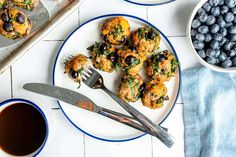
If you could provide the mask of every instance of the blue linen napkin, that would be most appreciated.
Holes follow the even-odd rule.
[[[210,70],[206,68],[199,68],[187,70],[183,72],[182,80],[182,92],[184,103],[184,107],[185,147],[185,157],[236,157],[236,74],[227,74],[215,72]]]

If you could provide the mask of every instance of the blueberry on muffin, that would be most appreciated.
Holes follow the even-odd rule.
[[[114,17],[110,19],[109,19],[103,24],[101,32],[104,38],[104,40],[112,44],[119,45],[124,44],[129,36],[130,36],[130,27],[129,23],[125,18],[121,17]]]
[[[18,10],[11,8],[7,8],[9,9],[3,9],[0,13],[0,34],[7,38],[12,39],[16,39],[27,36],[30,32],[32,27],[32,24],[26,15],[22,12]]]
[[[142,95],[142,98],[141,98],[143,105],[152,109],[155,109],[163,107],[164,101],[169,99],[167,95],[167,90],[166,86],[163,83],[156,80],[152,80],[146,84],[146,87]]]
[[[128,102],[133,102],[137,101],[140,97],[141,94],[143,90],[144,82],[140,75],[139,74],[133,75],[132,75],[127,74],[122,77],[120,86],[119,87],[118,96],[122,99]]]
[[[152,57],[147,60],[147,69],[146,69],[148,76],[152,77],[154,79],[161,81],[169,81],[171,77],[174,77],[176,73],[179,62],[178,62],[173,54],[167,50],[165,50],[161,52],[152,56]]]

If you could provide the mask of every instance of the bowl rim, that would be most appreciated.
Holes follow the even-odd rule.
[[[212,65],[208,63],[203,59],[199,56],[196,50],[193,45],[191,34],[191,26],[193,19],[195,16],[200,7],[202,7],[204,3],[208,1],[209,0],[200,0],[200,2],[198,2],[198,3],[194,8],[190,16],[187,24],[187,28],[186,32],[187,36],[187,40],[188,40],[191,47],[195,55],[198,59],[199,62],[206,67],[210,68],[210,69],[218,72],[229,73],[235,73],[236,71],[236,67],[224,68],[214,65]]]

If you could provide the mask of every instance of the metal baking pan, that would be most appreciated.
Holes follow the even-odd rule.
[[[28,15],[29,19],[32,21],[33,25],[31,33],[26,38],[22,38],[17,40],[13,40],[7,39],[3,37],[0,37],[0,49],[13,49],[10,47],[16,47],[13,51],[5,52],[4,51],[4,55],[0,53],[0,74],[4,72],[9,67],[18,59],[22,56],[52,30],[67,17],[74,11],[79,7],[83,0],[72,0],[68,1],[62,0],[41,0],[38,6],[31,11],[18,8],[17,9],[21,10]]]

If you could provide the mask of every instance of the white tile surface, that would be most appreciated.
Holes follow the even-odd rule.
[[[1,102],[7,99],[11,98],[11,77],[10,70],[9,68],[6,72],[0,75],[0,102]]]

